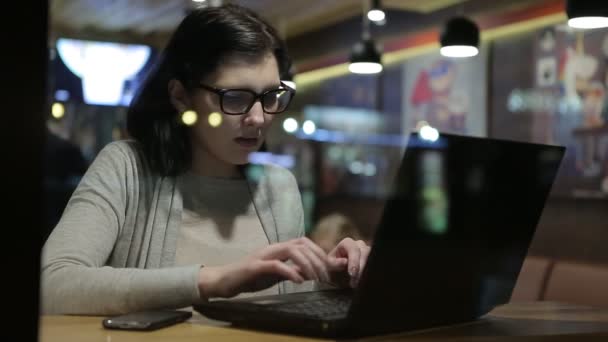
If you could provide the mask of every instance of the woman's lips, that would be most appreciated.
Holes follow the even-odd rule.
[[[247,138],[239,137],[234,139],[237,144],[243,147],[248,148],[257,147],[258,143],[258,138]]]

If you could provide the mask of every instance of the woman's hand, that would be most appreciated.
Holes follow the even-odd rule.
[[[345,238],[337,244],[335,248],[329,253],[328,258],[330,273],[330,283],[341,287],[345,287],[349,286],[353,288],[357,287],[371,248],[362,240],[354,240],[351,238]]]
[[[328,259],[326,253],[318,246],[305,237],[267,246],[237,262],[221,266],[202,267],[199,273],[199,292],[203,298],[221,297],[225,298],[232,297],[240,293],[258,291],[270,287],[283,280],[290,280],[297,283],[301,283],[306,280],[313,280],[329,282]]]

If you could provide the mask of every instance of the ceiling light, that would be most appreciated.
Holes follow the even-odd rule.
[[[51,112],[52,116],[56,119],[61,119],[65,114],[65,109],[62,103],[57,102],[52,105]]]
[[[478,48],[474,46],[462,45],[453,45],[451,46],[446,46],[441,48],[440,51],[441,55],[448,57],[454,57],[458,58],[463,57],[471,57],[476,56],[479,52]]]
[[[380,22],[384,20],[386,16],[385,15],[384,11],[383,11],[379,9],[371,9],[367,14],[368,17],[371,21],[376,22]]]
[[[443,56],[450,57],[471,57],[478,54],[479,34],[479,30],[476,24],[472,21],[464,17],[454,17],[447,22],[440,36],[441,47],[440,52]]]
[[[384,20],[386,16],[380,4],[380,0],[373,0],[372,5],[369,11],[367,12],[367,16],[370,21],[377,23],[383,23]]]
[[[84,101],[88,104],[99,105],[113,105],[126,104],[124,89],[125,82],[135,77],[147,63],[151,53],[151,47],[142,45],[120,44],[116,43],[79,40],[60,38],[57,42],[57,51],[62,61],[74,75],[81,78]]]
[[[566,3],[566,12],[569,19],[568,24],[570,27],[580,29],[592,29],[608,27],[608,5],[605,1],[589,0],[568,0]]]
[[[361,74],[373,74],[381,72],[383,68],[381,61],[381,55],[372,39],[364,39],[356,44],[353,48],[350,59],[349,69],[352,73]]]
[[[291,133],[295,133],[298,129],[298,123],[295,119],[291,118],[288,118],[283,121],[283,128],[286,132]]]
[[[314,122],[310,120],[306,120],[303,124],[303,126],[302,128],[304,133],[308,135],[310,135],[314,134],[316,130],[316,126]]]

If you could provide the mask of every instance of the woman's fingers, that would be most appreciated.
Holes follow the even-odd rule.
[[[307,278],[313,280],[317,280],[317,273],[314,266],[313,267],[313,262],[304,250],[302,250],[299,248],[291,248],[286,250],[290,260],[294,263],[299,266],[303,274],[305,274]]]
[[[295,241],[296,244],[300,244],[305,246],[305,250],[310,260],[316,271],[319,276],[318,280],[321,280],[328,283],[330,277],[328,267],[331,265],[328,265],[329,260],[327,255],[323,249],[307,237],[301,237]]]
[[[314,277],[310,278],[319,281],[329,281],[329,273],[327,269],[327,256],[323,250],[306,237],[304,237],[290,241],[293,243],[289,250],[294,250],[298,251],[307,258],[307,266],[310,265],[314,273]]]
[[[347,271],[351,278],[351,287],[355,286],[354,280],[358,274],[360,265],[361,252],[358,245],[353,239],[349,238],[345,238],[338,244],[337,248],[343,249],[340,254],[347,256],[348,262],[348,266]]]
[[[279,259],[277,260],[285,261],[289,259],[289,246],[288,242],[279,243],[271,244],[265,247],[256,253],[256,256],[263,260],[274,260]]]
[[[342,271],[346,270],[348,263],[348,258],[344,257],[339,257],[329,256],[328,259],[328,264],[332,272]]]
[[[296,265],[298,265],[301,271],[308,279],[315,280],[320,280],[329,279],[329,274],[327,270],[327,257],[322,250],[311,241],[306,238],[301,238],[271,245],[262,250],[261,259],[266,260],[278,260],[285,261],[290,260]]]
[[[284,279],[290,280],[297,283],[302,283],[304,279],[296,270],[296,269],[279,260],[264,260],[259,262],[257,268],[254,272],[257,273],[256,276],[260,276],[265,275],[272,274]]]
[[[353,288],[357,286],[362,272],[364,268],[371,248],[362,241],[356,241],[350,238],[343,239],[328,256],[322,249],[307,238],[300,238],[267,246],[248,258],[251,273],[246,278],[253,280],[259,280],[257,287],[264,287],[282,279],[289,280],[299,283],[309,279],[318,280],[329,283],[339,275],[345,279],[338,282],[344,286],[349,285]],[[286,264],[288,260],[292,262]]]
[[[359,271],[356,278],[356,282],[358,286],[358,284],[362,273],[365,268],[366,263],[371,249],[364,241],[360,240],[356,242],[360,249],[361,254],[360,255],[360,264]]]
[[[327,263],[327,255],[323,249],[308,238],[306,237],[302,237],[298,239],[297,238],[296,243],[300,243],[307,246],[323,263]]]
[[[307,256],[309,261],[314,269],[316,276],[315,280],[319,281],[328,282],[329,280],[329,273],[327,267],[327,261],[326,263],[327,258],[321,259],[312,250],[307,247],[303,246],[301,250],[303,254]]]
[[[329,260],[333,271],[339,271],[343,269],[339,267],[346,263],[346,270],[350,277],[350,286],[355,287],[357,286],[362,273],[364,269],[371,249],[364,241],[360,240],[356,241],[350,238],[344,238],[330,253]]]

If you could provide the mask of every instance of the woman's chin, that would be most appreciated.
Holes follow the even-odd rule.
[[[242,166],[250,163],[250,156],[252,152],[251,153],[247,153],[240,156],[234,158],[232,161],[233,164],[238,166]]]

